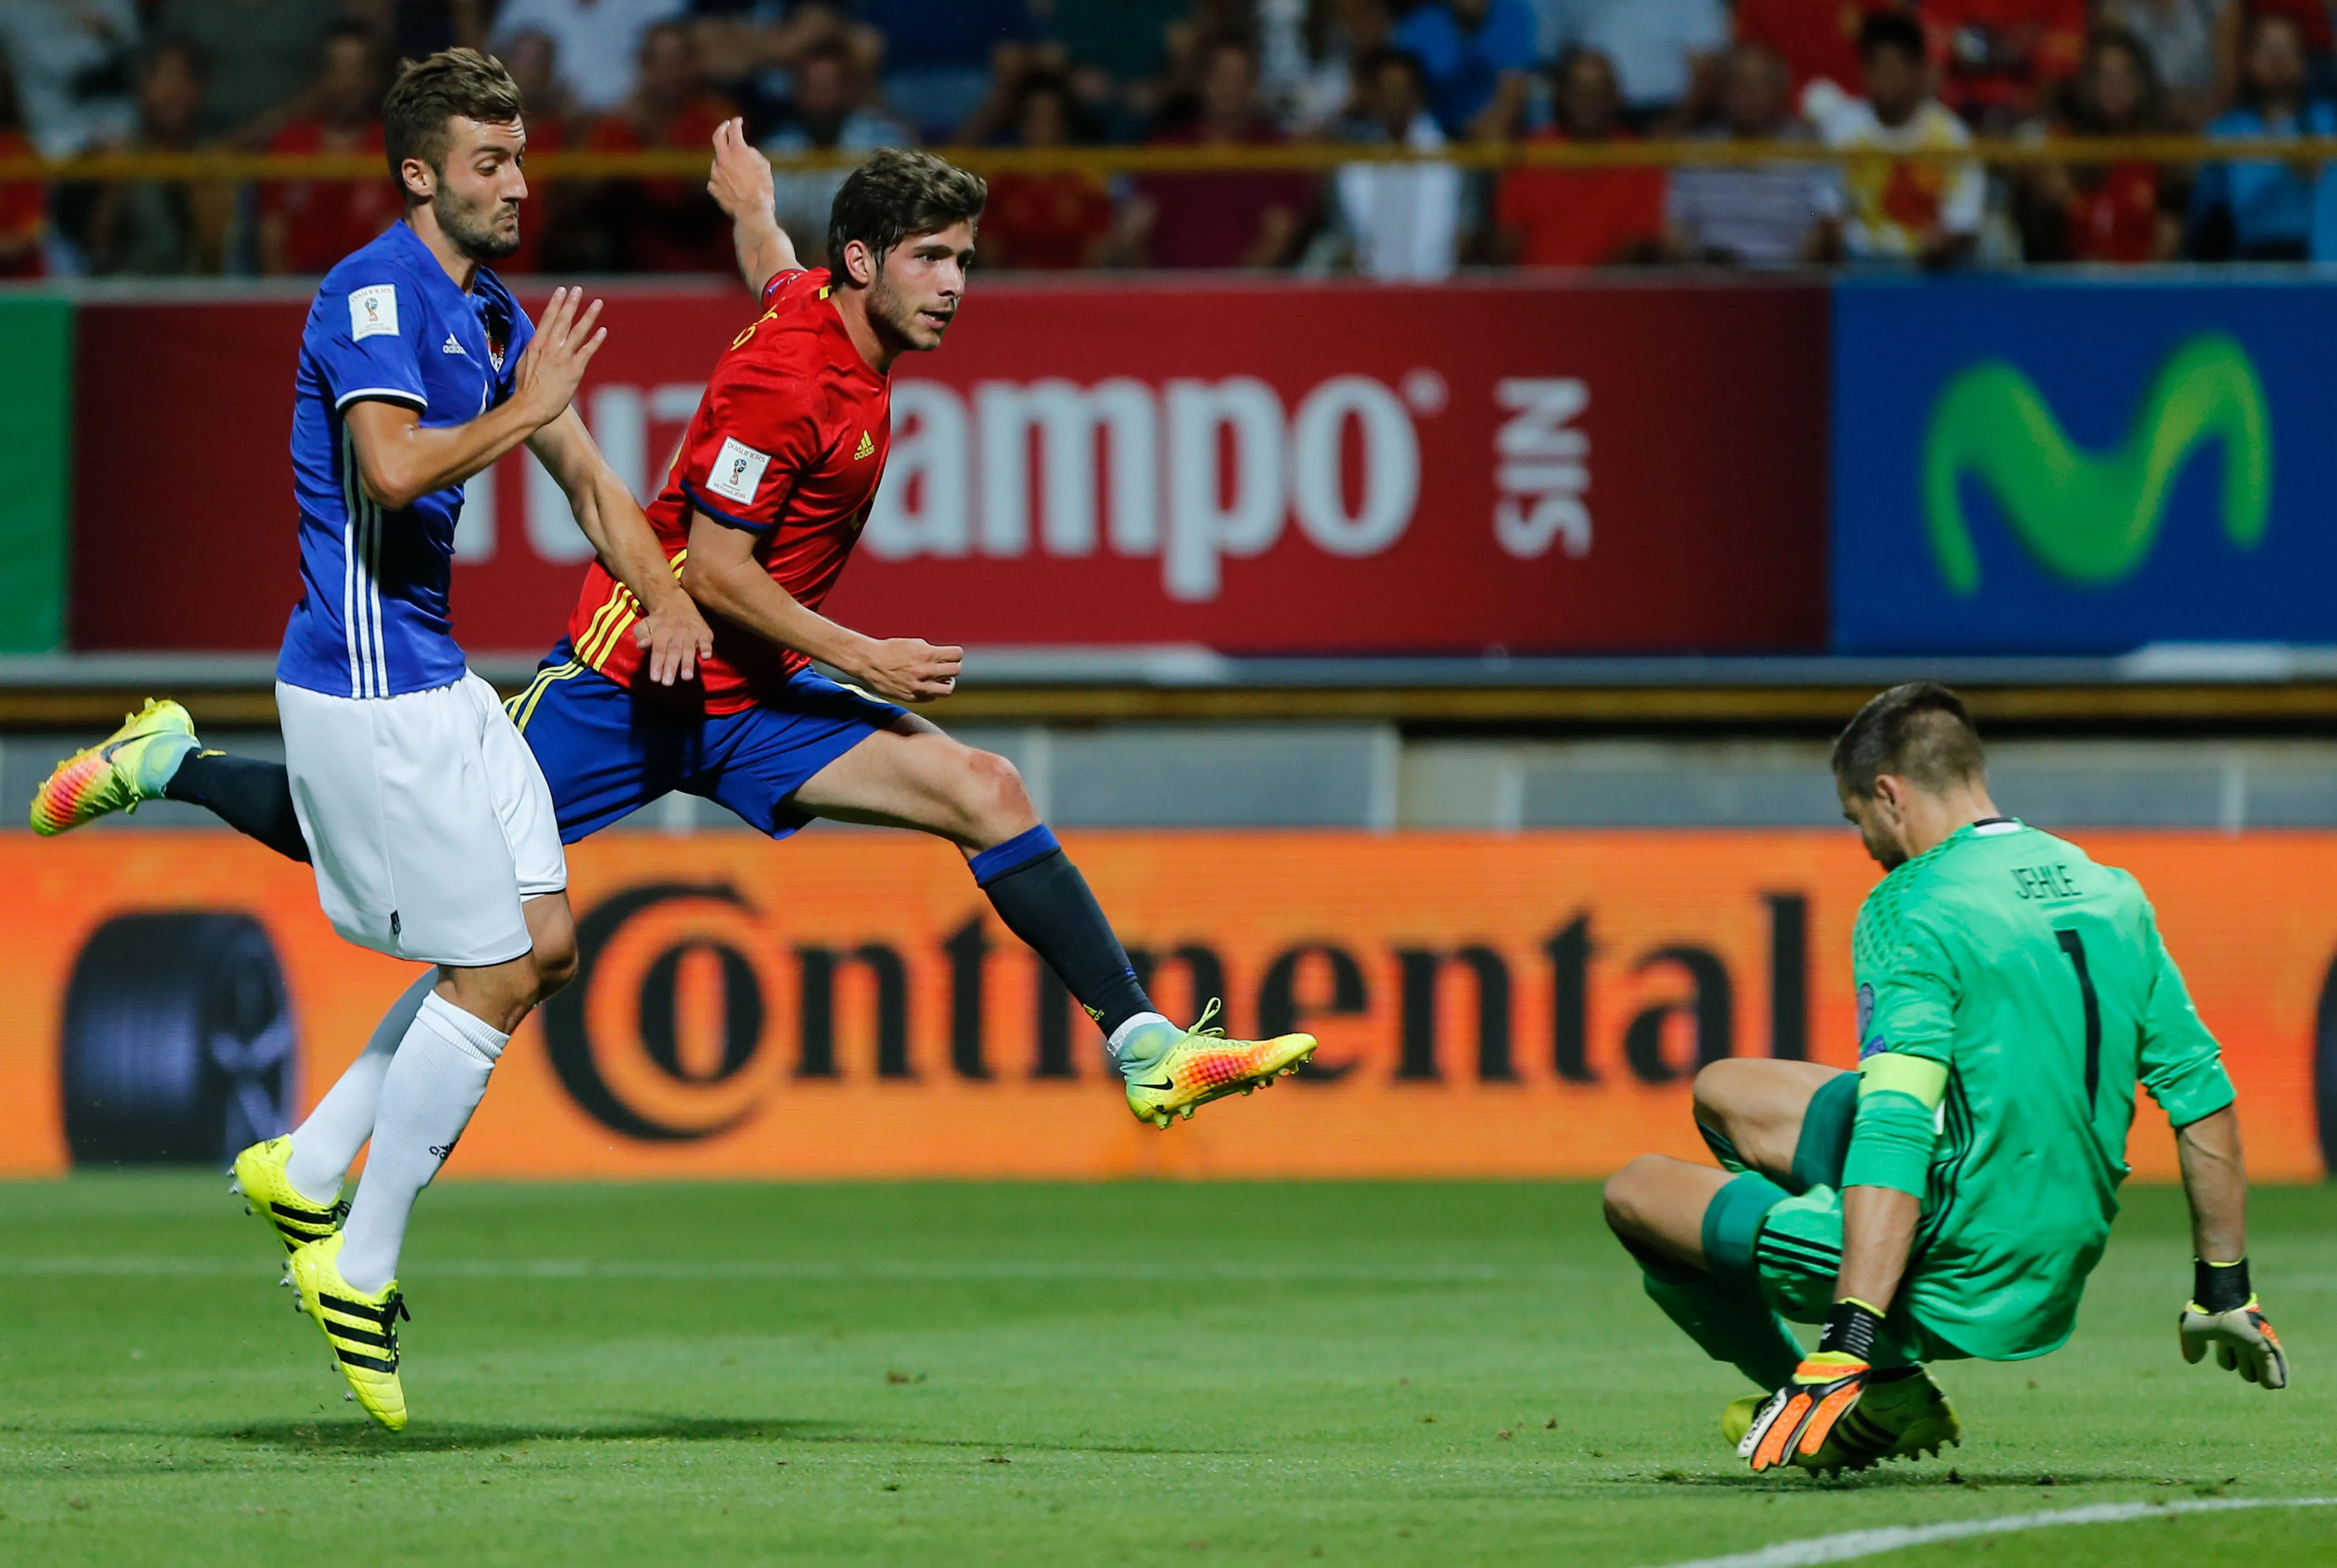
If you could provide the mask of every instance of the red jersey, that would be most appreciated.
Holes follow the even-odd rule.
[[[816,611],[833,589],[867,519],[889,450],[889,380],[862,359],[833,303],[826,272],[797,270],[777,275],[764,289],[764,314],[738,336],[718,362],[648,520],[678,573],[685,559],[692,512],[758,536],[753,555],[796,600]],[[631,687],[644,659],[631,632],[640,605],[597,560],[590,566],[568,631],[577,659],[622,686]],[[740,712],[810,662],[805,656],[717,620],[715,654],[698,666],[704,711],[715,715]]]

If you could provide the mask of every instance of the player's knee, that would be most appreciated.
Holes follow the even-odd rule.
[[[1022,831],[1035,822],[1035,810],[1018,768],[1005,757],[969,748],[964,758],[962,802],[970,827],[984,837],[1005,837]]]
[[[1698,1071],[1693,1083],[1693,1104],[1696,1119],[1701,1125],[1726,1131],[1733,1116],[1743,1108],[1749,1078],[1757,1078],[1760,1062],[1730,1058],[1711,1062]]]
[[[1632,1160],[1608,1180],[1602,1193],[1605,1216],[1609,1228],[1619,1235],[1635,1236],[1640,1233],[1647,1194],[1665,1160],[1660,1155],[1644,1154]]]
[[[535,984],[533,1000],[539,1004],[562,989],[575,977],[579,964],[579,955],[572,930],[539,941],[534,952]]]

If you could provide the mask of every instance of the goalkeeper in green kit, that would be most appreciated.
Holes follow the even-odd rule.
[[[1608,1222],[1645,1271],[1648,1294],[1714,1359],[1734,1364],[1766,1391],[1732,1403],[1723,1427],[1754,1468],[1855,1469],[1961,1440],[1958,1417],[1924,1363],[1968,1357],[2008,1361],[2044,1355],[2064,1343],[2115,1215],[2138,1086],[2175,1126],[2196,1259],[2193,1297],[2179,1314],[2179,1345],[2189,1362],[2207,1355],[2267,1389],[2285,1387],[2288,1363],[2252,1290],[2245,1256],[2245,1183],[2233,1087],[2134,877],[1998,812],[1988,795],[1981,745],[1961,702],[1943,686],[1913,682],[1868,702],[1835,744],[1833,767],[1844,810],[1887,874],[1861,909],[1853,940],[1861,1066],[1853,1073],[1792,1060],[1727,1060],[1707,1066],[1696,1080],[1697,1124],[1724,1170],[1651,1154],[1632,1162],[1606,1186]],[[1804,1355],[1784,1320],[1824,1324],[1818,1350]]]

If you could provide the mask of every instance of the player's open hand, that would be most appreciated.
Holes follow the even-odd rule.
[[[2186,1362],[2197,1364],[2214,1349],[2219,1366],[2270,1390],[2287,1387],[2288,1366],[2283,1347],[2253,1294],[2244,1305],[2221,1313],[2210,1313],[2195,1302],[2187,1303],[2180,1316],[2178,1329],[2182,1352]]]
[[[928,703],[952,695],[962,667],[964,650],[960,647],[936,647],[918,638],[895,638],[876,642],[862,669],[853,672],[868,690],[887,701],[912,705]]]
[[[650,677],[658,685],[671,687],[677,680],[686,683],[696,679],[698,665],[713,654],[713,633],[694,601],[685,592],[676,591],[635,624],[631,634],[645,651],[645,663]]]
[[[538,428],[556,418],[571,404],[589,365],[607,337],[606,327],[595,328],[603,304],[596,299],[580,312],[583,292],[581,287],[557,287],[515,371],[513,400],[527,407]]]
[[[719,124],[712,136],[713,163],[708,184],[709,192],[733,221],[747,213],[772,214],[775,203],[774,178],[768,157],[746,141],[743,120],[735,118]]]

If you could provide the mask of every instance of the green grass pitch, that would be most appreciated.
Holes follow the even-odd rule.
[[[2265,1190],[2255,1200],[2257,1278],[2297,1363],[2297,1386],[2273,1396],[2178,1359],[2173,1321],[2190,1275],[2179,1193],[2136,1190],[2069,1349],[2036,1363],[1943,1368],[1970,1434],[1946,1460],[1834,1483],[1746,1475],[1716,1430],[1736,1375],[1703,1359],[1657,1314],[1599,1222],[1595,1188],[1579,1185],[627,1186],[445,1184],[425,1198],[406,1256],[408,1433],[371,1432],[328,1371],[320,1336],[290,1309],[260,1230],[210,1175],[123,1176],[0,1185],[0,1562],[10,1564],[497,1563],[1548,1563],[1645,1568],[1840,1532],[2118,1502],[2337,1495],[2329,1390],[2337,1378],[2337,1190]],[[2337,1563],[2337,1508],[2193,1514],[1936,1544],[1892,1553],[1894,1568],[1966,1563],[2269,1567]]]

